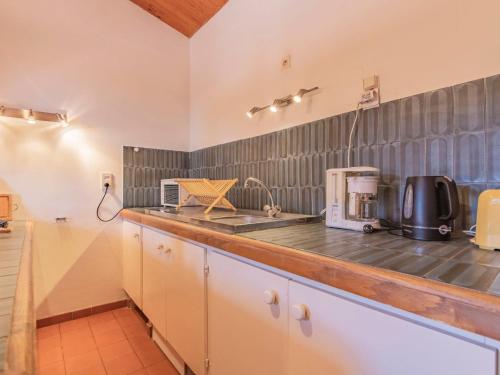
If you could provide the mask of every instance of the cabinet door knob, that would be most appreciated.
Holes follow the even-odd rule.
[[[167,254],[171,253],[172,251],[173,250],[169,247],[168,247],[164,249],[164,253]]]
[[[292,306],[292,308],[291,313],[294,319],[299,320],[308,320],[309,318],[309,312],[307,306],[303,304],[297,304]]]
[[[141,238],[140,237],[139,233],[134,233],[133,237],[137,239]]]
[[[163,244],[159,244],[157,247],[157,250],[162,251],[164,250],[164,245]]]
[[[264,293],[264,301],[266,304],[273,305],[278,304],[279,301],[278,297],[278,293],[272,290],[265,290]]]

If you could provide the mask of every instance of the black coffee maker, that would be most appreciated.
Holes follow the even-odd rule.
[[[402,220],[401,220],[403,236],[414,239],[421,240],[449,240],[451,233],[453,220],[458,216],[460,207],[458,197],[458,192],[455,182],[450,178],[446,176],[413,176],[407,177],[402,208]]]

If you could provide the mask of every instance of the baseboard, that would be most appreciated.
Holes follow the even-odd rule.
[[[101,305],[94,306],[87,308],[75,311],[65,313],[54,316],[41,319],[37,320],[37,328],[39,328],[64,322],[101,313],[112,310],[128,306],[128,300],[121,300],[119,301],[113,302]]]

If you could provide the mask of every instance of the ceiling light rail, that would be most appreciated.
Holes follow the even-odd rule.
[[[256,106],[252,108],[246,113],[247,117],[252,118],[256,113],[266,109],[268,109],[273,113],[277,112],[282,108],[287,106],[293,103],[297,103],[298,104],[302,102],[302,97],[307,94],[311,92],[319,89],[319,87],[314,87],[310,89],[301,89],[294,95],[288,95],[281,98],[275,99],[272,104],[262,107],[258,107]]]
[[[61,127],[67,127],[69,124],[67,120],[67,115],[62,113],[54,113],[38,111],[35,111],[31,109],[23,109],[4,106],[0,104],[0,116],[22,119],[26,120],[28,124],[35,125],[39,121],[59,123]]]

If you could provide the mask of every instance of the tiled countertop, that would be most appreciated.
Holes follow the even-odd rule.
[[[145,209],[126,209],[120,214],[124,219],[176,235],[274,268],[360,296],[500,341],[500,254],[475,248],[465,237],[445,242],[421,242],[395,236],[385,232],[369,234],[326,228],[323,223],[305,224],[281,228],[270,229],[234,235],[145,213]]]
[[[265,230],[239,234],[240,236],[278,245],[363,264],[439,281],[500,296],[500,252],[482,250],[469,242],[469,238],[464,236],[445,242],[430,242],[413,240],[390,234],[384,231],[371,234],[328,228],[322,223],[311,224]]]
[[[23,256],[29,255],[30,259],[32,255],[23,253],[27,248],[31,249],[30,245],[24,242],[30,241],[27,223],[23,221],[11,222],[9,226],[12,230],[10,233],[0,233],[0,370],[2,373],[5,368],[7,346],[13,352],[19,348],[27,349],[31,353],[34,342],[23,343],[23,340],[18,340],[21,336],[26,338],[24,330],[34,328],[22,321],[25,317],[21,315],[29,315],[32,316],[32,310],[27,312],[24,308],[22,314],[17,310],[15,311],[17,305],[19,309],[23,308],[26,294],[25,291],[18,290],[18,288],[24,288],[27,280],[32,287],[31,275],[23,274],[21,278],[19,275],[27,270],[31,271],[31,267],[27,267],[23,263]],[[16,344],[11,346],[8,341],[15,333],[16,337]],[[24,353],[22,353],[22,363],[28,356]],[[15,359],[13,363],[17,361],[19,357],[14,355]],[[31,297],[28,301],[32,302]]]

